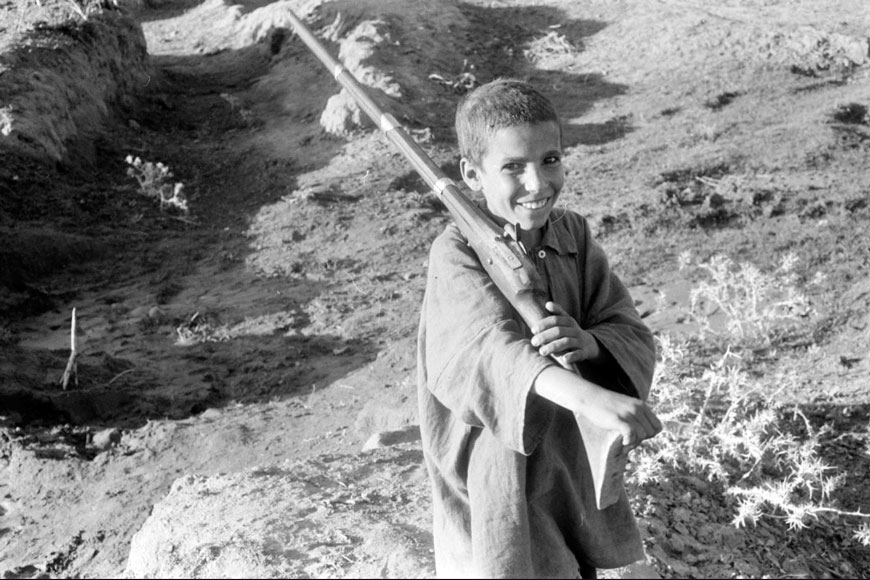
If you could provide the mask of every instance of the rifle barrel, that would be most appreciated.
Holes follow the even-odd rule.
[[[401,125],[392,115],[385,113],[367,93],[350,71],[334,58],[296,15],[291,10],[290,18],[300,38],[332,74],[336,80],[354,99],[373,122],[377,125],[411,162],[416,170],[426,182],[440,197],[445,186],[438,181],[449,179],[413,139],[407,133]]]
[[[350,71],[334,58],[296,15],[289,10],[289,17],[300,38],[356,101],[367,115],[408,159],[418,173],[442,201],[495,285],[529,326],[550,315],[544,305],[547,299],[537,270],[518,242],[499,226],[462,192],[453,180],[446,176],[393,116],[383,111],[367,93]],[[625,457],[622,452],[621,437],[617,432],[601,430],[581,415],[576,415],[577,421],[589,459],[596,499],[599,509],[615,503],[622,493],[622,472],[625,466]],[[579,373],[575,365],[565,363],[554,357],[564,368]]]

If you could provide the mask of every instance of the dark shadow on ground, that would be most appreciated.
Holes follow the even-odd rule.
[[[205,55],[152,58],[152,80],[134,110],[108,127],[105,135],[94,142],[95,154],[91,162],[81,159],[54,166],[22,158],[0,170],[0,192],[5,192],[0,207],[0,237],[4,262],[0,303],[0,403],[3,425],[50,429],[61,425],[136,428],[150,419],[180,419],[232,402],[255,403],[302,395],[312,383],[329,384],[375,359],[378,350],[368,340],[350,339],[327,333],[307,337],[294,331],[306,324],[303,308],[329,285],[329,279],[265,279],[244,265],[252,250],[245,231],[257,211],[294,189],[300,168],[294,159],[276,159],[232,147],[231,141],[257,130],[228,95],[248,87],[269,70],[274,48],[267,40],[252,46]],[[79,312],[79,324],[96,315],[114,324],[127,316],[130,295],[146,297],[158,310],[186,289],[186,278],[202,270],[215,272],[215,284],[230,277],[241,288],[261,287],[263,297],[284,293],[276,307],[296,314],[292,325],[261,334],[209,340],[167,351],[165,343],[176,340],[173,330],[185,326],[190,316],[132,320],[132,334],[105,350],[85,347],[78,357],[78,380],[62,391],[59,380],[70,354],[68,348],[22,347],[16,344],[16,329],[49,334],[70,321],[68,308],[98,292],[102,297],[91,311]],[[192,213],[161,211],[154,200],[140,195],[135,181],[127,175],[127,154],[171,167],[172,181],[183,182]],[[187,381],[169,381],[163,367],[177,365],[190,372]],[[331,159],[327,154],[320,159],[305,158],[305,170],[312,170]],[[279,353],[272,358],[246,356],[260,351]],[[125,310],[118,320],[111,320],[115,306]],[[47,320],[54,320],[49,328],[31,328]],[[148,340],[164,344],[150,353]],[[343,142],[325,137],[337,151]]]
[[[23,173],[0,172],[0,191],[13,187],[22,194],[17,200],[4,199],[0,224],[39,224],[94,242],[100,249],[85,257],[73,254],[61,263],[51,262],[52,244],[42,254],[46,264],[19,268],[19,289],[34,289],[42,300],[29,314],[63,306],[91,291],[121,295],[134,284],[163,304],[184,290],[184,277],[205,265],[236,274],[246,284],[281,285],[281,280],[264,281],[243,266],[252,249],[244,231],[258,211],[295,189],[297,174],[326,165],[345,143],[321,132],[315,137],[323,154],[313,159],[307,149],[278,160],[256,150],[240,151],[229,143],[255,131],[270,119],[247,120],[231,94],[249,88],[282,58],[297,58],[320,70],[323,66],[294,39],[277,43],[270,37],[253,46],[204,54],[152,57],[153,79],[136,109],[96,143],[96,162],[90,167],[31,168]],[[305,337],[274,334],[198,344],[172,356],[188,359],[190,383],[165,393],[159,361],[136,360],[135,354],[89,352],[81,359],[83,383],[63,393],[55,383],[68,355],[68,351],[20,349],[0,334],[0,344],[5,344],[2,401],[23,422],[94,424],[130,428],[151,418],[182,418],[231,401],[258,402],[298,395],[313,381],[331,382],[374,360],[378,347],[367,341],[351,341],[329,334]],[[607,26],[603,22],[568,19],[561,10],[547,7],[480,7],[462,3],[459,7],[471,24],[467,37],[444,40],[461,43],[461,50],[474,65],[478,85],[501,76],[527,79],[551,97],[564,118],[574,119],[583,115],[595,102],[624,93],[628,87],[606,81],[598,75],[536,69],[522,54],[528,42],[550,32],[555,24],[577,50],[582,50],[584,39]],[[166,163],[184,186],[194,211],[189,217],[161,213],[151,200],[136,195],[135,183],[126,175],[125,155]],[[615,120],[605,124],[566,125],[566,145],[607,143],[631,130],[627,122]],[[257,368],[232,368],[239,356],[277,341],[287,354],[274,361],[271,383],[256,384]],[[329,284],[329,280],[297,280],[288,308],[301,309]],[[425,106],[449,128],[460,94],[445,88],[437,103]],[[394,178],[389,188],[423,191],[409,174]],[[337,90],[328,71],[322,69],[323,102]],[[423,66],[418,75],[430,74]]]
[[[818,455],[831,469],[824,474],[828,477],[842,476],[842,481],[831,494],[829,503],[837,509],[847,512],[858,512],[867,513],[867,498],[870,493],[870,482],[866,476],[870,471],[870,454],[867,449],[870,444],[870,404],[859,404],[845,405],[821,402],[799,406],[815,431],[820,432]],[[838,545],[818,546],[819,554],[847,560],[858,570],[870,570],[870,550],[860,545],[852,536],[859,526],[867,522],[867,517],[845,516],[828,513],[821,515],[821,519],[810,524],[827,528],[840,538]],[[827,569],[813,570],[816,575],[826,574]],[[795,541],[799,540],[802,534],[799,530],[795,535]],[[799,425],[800,420],[796,420],[794,424]],[[821,490],[815,490],[816,497]]]
[[[588,72],[575,73],[537,68],[524,54],[530,42],[555,31],[563,36],[577,52],[582,52],[585,40],[608,26],[602,21],[569,18],[559,8],[540,6],[515,6],[483,7],[461,2],[458,7],[470,25],[463,33],[443,40],[457,45],[466,57],[460,68],[473,72],[474,84],[453,88],[442,82],[440,94],[427,95],[425,107],[418,106],[416,111],[401,106],[399,118],[408,126],[421,129],[434,128],[435,143],[455,148],[454,112],[459,101],[468,89],[501,78],[515,78],[530,82],[552,100],[563,121],[563,143],[565,147],[580,145],[601,145],[621,138],[632,130],[629,118],[615,118],[602,123],[578,123],[574,120],[588,112],[596,102],[624,94],[628,89],[626,85],[608,82],[600,73]],[[428,193],[428,185],[413,171],[409,171],[390,182],[390,187],[411,192]],[[458,170],[459,158],[457,154],[449,162],[441,164],[441,170],[457,182],[462,181]],[[389,111],[392,100],[381,92],[373,91],[373,98]],[[423,65],[417,73],[420,78],[433,71]],[[402,38],[396,45],[404,46],[410,42]]]
[[[481,63],[477,68],[480,72],[478,82],[484,83],[499,77],[514,77],[532,83],[552,100],[564,123],[563,129],[564,145],[568,147],[580,144],[601,144],[621,138],[631,129],[627,122],[615,120],[599,124],[576,124],[575,119],[588,112],[596,102],[623,94],[629,89],[626,85],[609,82],[599,73],[586,71],[568,72],[538,68],[523,55],[532,41],[552,33],[561,34],[577,54],[584,51],[584,41],[605,28],[607,23],[595,20],[568,18],[562,10],[553,7],[537,6],[485,8],[462,4],[462,9],[471,21],[482,30],[492,30],[474,41],[469,52],[469,59],[479,58]]]
[[[207,342],[179,348],[160,363],[185,363],[190,378],[182,384],[170,383],[162,373],[159,365],[136,365],[128,358],[112,356],[104,352],[93,352],[80,356],[77,365],[77,379],[64,389],[58,384],[69,354],[55,350],[32,349],[9,346],[0,353],[0,364],[4,367],[15,365],[22,369],[17,373],[2,373],[3,386],[0,390],[1,423],[12,426],[97,425],[102,427],[139,428],[149,419],[181,419],[230,402],[248,404],[310,394],[305,388],[312,384],[328,384],[371,361],[368,344],[360,340],[348,340],[329,334],[308,337],[275,335],[264,337],[243,337],[221,342]],[[266,361],[252,355],[245,363],[245,354],[264,349],[280,353]],[[331,359],[335,364],[323,365],[324,359]],[[38,369],[38,373],[27,372],[28,367]],[[345,356],[334,356],[340,350]]]

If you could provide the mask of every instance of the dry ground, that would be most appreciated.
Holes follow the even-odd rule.
[[[371,434],[414,423],[414,340],[429,243],[450,219],[398,153],[377,132],[354,126],[326,101],[339,91],[332,78],[286,29],[282,3],[263,0],[146,0],[125,8],[142,27],[149,57],[147,78],[100,128],[54,164],[9,155],[0,164],[0,234],[4,243],[0,299],[0,570],[13,576],[113,576],[123,572],[132,536],[178,476],[235,473],[244,469],[327,456],[356,469],[359,450]],[[676,267],[683,250],[706,258],[717,252],[767,269],[794,252],[802,285],[824,272],[823,283],[806,287],[817,315],[758,372],[797,371],[801,389],[790,394],[818,422],[835,427],[828,455],[848,476],[839,500],[845,509],[866,509],[868,456],[862,443],[870,415],[870,235],[870,117],[870,11],[863,0],[621,1],[467,2],[323,2],[289,1],[358,70],[440,164],[452,172],[457,159],[449,120],[462,87],[507,74],[529,79],[551,95],[565,118],[569,183],[562,202],[590,218],[615,267],[656,333],[685,333],[688,279]],[[643,517],[651,562],[664,577],[849,577],[870,575],[870,555],[829,520],[797,534],[772,521],[750,531],[726,528],[734,505],[692,481],[667,483]],[[6,54],[30,43],[72,36],[82,20],[70,1],[0,0],[0,45]],[[160,210],[126,174],[126,155],[167,164],[188,196],[189,214]],[[78,383],[65,391],[57,385],[68,357],[70,313],[78,314]],[[416,452],[413,443],[393,455],[400,467]],[[323,111],[344,135],[327,134],[320,123]],[[341,574],[341,566],[313,572]]]

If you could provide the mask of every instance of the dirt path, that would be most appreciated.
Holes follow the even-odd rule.
[[[151,60],[146,88],[94,143],[94,161],[56,170],[24,163],[4,172],[1,190],[28,186],[3,199],[1,229],[22,243],[21,262],[46,266],[25,271],[0,327],[2,395],[0,473],[0,569],[17,576],[116,577],[126,564],[130,539],[177,478],[192,474],[207,476],[332,454],[354,455],[373,433],[414,424],[414,340],[429,243],[449,219],[402,159],[380,135],[353,125],[352,114],[330,99],[338,90],[332,78],[287,31],[281,1],[180,0],[145,3],[138,12]],[[685,333],[688,279],[675,268],[681,251],[720,252],[767,267],[795,251],[805,281],[821,270],[828,278],[811,292],[820,315],[794,345],[785,345],[764,372],[796,369],[804,378],[794,400],[819,404],[819,418],[858,438],[869,422],[870,351],[867,235],[870,140],[866,111],[870,101],[870,54],[848,53],[849,42],[870,38],[870,19],[860,0],[831,3],[729,1],[712,8],[703,2],[443,2],[292,2],[299,14],[310,14],[336,54],[352,62],[440,164],[456,165],[449,122],[460,82],[511,75],[527,77],[551,93],[565,116],[570,185],[563,203],[587,215],[655,332]],[[832,528],[794,538],[772,526],[723,536],[731,512],[702,495],[703,521],[672,520],[690,484],[672,483],[648,519],[691,528],[703,548],[682,546],[669,531],[649,525],[651,561],[665,577],[741,575],[867,575],[870,556],[844,533],[833,548],[811,547]],[[161,211],[127,175],[126,155],[169,165],[188,198],[189,215]],[[79,384],[64,392],[56,385],[68,358],[70,312],[78,314]],[[837,457],[852,464],[843,502],[865,506],[867,456]],[[565,36],[568,46],[541,42],[553,31]],[[8,2],[3,23],[17,22],[19,15]],[[439,31],[456,40],[448,48],[435,41]],[[325,133],[321,121],[345,134]]]

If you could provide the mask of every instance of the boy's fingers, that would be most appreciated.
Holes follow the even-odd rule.
[[[537,335],[545,331],[554,326],[553,317],[548,317],[543,319],[542,319],[530,327],[531,332],[536,335]]]
[[[568,354],[564,351],[573,350],[577,349],[576,341],[567,337],[560,338],[557,338],[549,341],[541,347],[540,351],[543,356],[548,356],[551,354]]]
[[[552,343],[562,339],[574,337],[574,334],[564,327],[558,326],[546,329],[534,334],[532,338],[532,345],[539,346]]]
[[[644,416],[642,408],[634,417],[632,422],[637,438],[637,444],[651,436],[649,434],[651,427]]]
[[[530,328],[533,334],[538,334],[556,328],[574,328],[576,324],[571,317],[562,315],[554,315],[540,320]]]
[[[649,406],[644,403],[642,409],[642,417],[650,432],[650,437],[659,433],[662,429],[662,425],[658,418]]]
[[[661,424],[657,418],[645,404],[638,418],[642,429],[643,429],[642,440],[650,439],[661,431]]]
[[[631,429],[623,432],[622,437],[623,452],[627,452],[630,451],[638,446],[640,442],[640,440]]]
[[[568,312],[557,303],[552,301],[547,301],[544,307],[550,312],[559,315],[564,316],[568,316]]]
[[[663,425],[653,411],[649,410],[649,414],[651,419],[651,422],[656,434],[657,434],[663,430]]]

